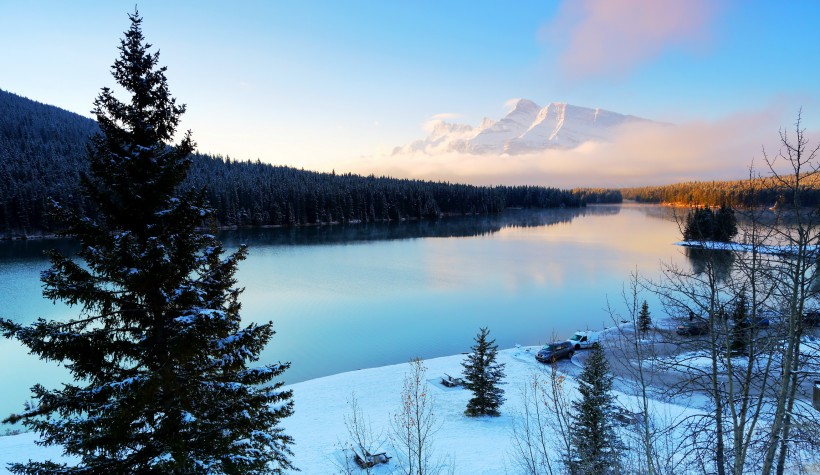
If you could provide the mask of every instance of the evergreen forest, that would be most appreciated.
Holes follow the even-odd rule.
[[[275,166],[258,161],[239,161],[226,157],[195,154],[183,188],[205,189],[207,202],[215,209],[216,225],[226,227],[237,226],[298,225],[437,218],[444,216],[499,213],[510,207],[523,208],[578,207],[588,203],[621,202],[621,195],[617,190],[595,189],[564,190],[537,186],[499,186],[491,187],[360,175],[313,172],[286,166]],[[60,229],[49,217],[48,207],[51,199],[82,214],[93,211],[78,190],[81,175],[87,173],[86,150],[88,139],[100,131],[95,121],[67,111],[0,90],[0,238],[53,233]]]
[[[779,207],[792,204],[789,200],[792,195],[787,186],[773,177],[761,177],[752,179],[724,181],[694,181],[658,186],[647,186],[620,189],[623,199],[647,203],[675,204],[689,206],[708,206],[712,207],[724,205],[734,208]],[[803,187],[801,191],[801,206],[814,207],[820,205],[820,177],[812,176],[804,178]]]

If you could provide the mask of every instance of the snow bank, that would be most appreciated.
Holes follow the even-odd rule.
[[[375,434],[382,434],[382,449],[392,456],[396,454],[387,441],[390,417],[399,409],[402,382],[410,367],[407,363],[338,374],[290,385],[294,392],[295,414],[282,423],[285,432],[296,439],[294,463],[305,474],[320,474],[335,473],[335,463],[342,455],[341,447],[349,441],[343,418],[350,413],[348,402],[354,393],[365,419],[369,418]],[[512,458],[512,422],[521,405],[520,387],[534,375],[549,367],[534,361],[534,354],[538,347],[518,347],[499,351],[499,361],[506,364],[505,403],[500,417],[467,418],[463,413],[470,395],[464,388],[446,388],[438,382],[445,373],[455,376],[460,374],[463,355],[448,356],[425,361],[428,384],[435,400],[435,414],[440,427],[434,438],[434,451],[447,464],[453,463],[455,474],[485,474],[516,473],[517,468]],[[8,473],[5,463],[31,459],[60,458],[60,448],[35,446],[36,437],[33,433],[0,437],[0,474]],[[656,403],[658,413],[683,415],[694,410],[670,404]],[[569,373],[577,373],[577,364],[563,361],[559,366]],[[388,473],[394,464],[392,460],[388,465],[378,466],[374,473]],[[619,401],[628,407],[633,398],[624,394],[618,394]],[[574,393],[574,381],[568,378],[567,388]]]

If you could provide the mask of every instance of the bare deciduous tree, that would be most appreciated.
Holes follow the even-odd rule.
[[[434,411],[434,399],[425,380],[426,370],[422,360],[417,358],[410,362],[411,372],[405,376],[401,397],[401,406],[398,412],[392,415],[390,427],[390,437],[396,452],[395,460],[400,473],[408,475],[434,475],[443,472],[446,466],[434,453],[434,435],[440,427]]]
[[[771,227],[778,244],[788,246],[790,252],[779,259],[778,265],[772,269],[773,277],[778,284],[775,288],[776,296],[781,304],[783,338],[779,345],[780,371],[775,390],[773,420],[767,435],[762,471],[764,475],[775,473],[780,475],[785,472],[791,444],[796,441],[792,432],[799,422],[801,412],[795,410],[801,385],[806,378],[806,373],[801,370],[800,360],[802,339],[804,332],[804,315],[810,303],[816,296],[817,247],[820,243],[820,209],[816,206],[804,206],[802,194],[806,184],[820,173],[820,144],[811,148],[804,129],[801,125],[802,113],[798,113],[793,136],[784,130],[780,131],[780,149],[777,155],[772,157],[764,151],[764,158],[775,185],[781,190],[787,205],[778,210],[775,222]],[[778,168],[782,164],[789,170],[787,174],[779,173]]]
[[[649,475],[674,474],[677,467],[673,460],[674,448],[673,421],[664,419],[662,414],[653,405],[653,391],[657,397],[658,388],[664,384],[658,372],[654,371],[659,354],[669,350],[669,335],[655,326],[646,325],[646,330],[642,330],[642,315],[649,312],[646,300],[641,301],[640,292],[643,285],[636,268],[621,295],[625,313],[619,312],[608,302],[607,309],[617,329],[616,338],[608,340],[605,346],[611,366],[619,373],[627,376],[622,381],[623,389],[636,398],[637,405],[621,409],[631,412],[626,415],[632,420],[624,432],[625,439],[635,441],[627,445],[636,449],[637,456],[624,459],[629,466],[624,469],[629,473],[640,473]]]
[[[708,335],[679,339],[684,350],[681,356],[668,362],[671,369],[684,376],[673,387],[675,395],[706,394],[711,403],[702,414],[685,421],[691,435],[683,455],[706,472],[739,475],[746,473],[781,474],[798,470],[806,451],[797,447],[809,447],[813,443],[806,428],[817,428],[815,412],[807,410],[807,376],[817,373],[804,356],[805,314],[817,306],[817,247],[820,242],[820,207],[804,202],[802,193],[807,183],[819,179],[818,147],[810,149],[798,115],[794,135],[780,132],[781,150],[775,158],[764,155],[770,177],[764,182],[750,172],[748,195],[757,196],[762,182],[781,196],[774,212],[759,207],[742,211],[740,242],[744,245],[739,251],[711,250],[708,242],[695,243],[704,249],[687,253],[698,260],[692,271],[670,264],[663,268],[664,278],[651,287],[663,298],[668,314],[684,316],[688,313],[703,316],[708,325]],[[701,365],[704,356],[709,363]]]
[[[687,335],[677,338],[679,354],[662,362],[679,377],[670,386],[669,397],[680,397],[702,394],[709,398],[709,406],[699,415],[690,417],[681,424],[690,435],[683,452],[688,460],[705,472],[715,472],[720,475],[745,473],[751,464],[748,458],[754,437],[757,422],[763,408],[763,389],[768,379],[768,371],[757,371],[762,363],[764,369],[771,368],[760,356],[768,354],[758,348],[766,342],[754,328],[742,333],[746,354],[733,354],[739,327],[729,316],[739,301],[748,301],[750,316],[755,316],[767,297],[762,273],[745,272],[759,267],[761,254],[755,250],[761,243],[749,243],[754,252],[734,254],[730,259],[722,255],[730,251],[708,251],[693,257],[699,261],[690,271],[680,266],[668,264],[663,267],[663,279],[652,287],[664,301],[667,312],[673,315],[689,315],[702,316],[708,330],[705,335]],[[681,324],[686,324],[689,317],[682,317]],[[750,297],[742,297],[751,288]],[[704,357],[708,364],[702,364]]]
[[[512,429],[513,451],[510,455],[516,465],[523,474],[535,475],[565,473],[565,466],[560,454],[567,453],[571,450],[569,438],[570,430],[570,416],[571,402],[564,385],[565,377],[558,373],[556,366],[551,365],[546,372],[533,374],[520,386],[521,405],[518,411],[513,417]]]
[[[369,456],[380,452],[383,442],[382,434],[374,431],[370,418],[365,416],[356,397],[353,393],[348,402],[349,410],[348,414],[344,415],[344,423],[348,437],[347,443],[338,443],[341,449],[341,455],[334,462],[338,469],[344,474],[361,473],[362,468],[368,474],[372,473],[372,467],[368,466],[360,467],[356,459],[367,461]]]

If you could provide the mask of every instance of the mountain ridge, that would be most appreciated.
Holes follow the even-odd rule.
[[[528,99],[519,99],[514,102],[512,110],[498,121],[485,117],[479,126],[442,121],[436,121],[427,137],[393,149],[392,155],[420,152],[430,154],[453,152],[476,154],[502,154],[515,155],[553,149],[568,150],[587,142],[608,142],[613,140],[620,126],[634,124],[660,124],[651,120],[601,109],[577,106],[563,102],[552,102],[543,107]]]

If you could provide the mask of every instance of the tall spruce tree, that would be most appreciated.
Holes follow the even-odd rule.
[[[63,362],[75,378],[58,390],[35,385],[32,404],[23,413],[9,417],[40,433],[43,444],[62,446],[66,454],[78,457],[75,465],[37,462],[9,466],[14,473],[45,473],[278,473],[291,467],[291,440],[277,424],[292,413],[291,391],[281,391],[282,381],[273,382],[290,364],[249,367],[274,333],[271,323],[241,327],[235,273],[246,252],[244,248],[224,258],[222,245],[211,235],[196,230],[213,215],[200,192],[179,192],[194,144],[188,131],[177,145],[171,145],[184,108],[170,95],[163,67],[158,67],[159,52],[150,53],[141,31],[141,17],[135,11],[111,71],[118,84],[131,95],[127,103],[116,99],[113,90],[104,87],[94,103],[101,132],[89,144],[90,173],[82,180],[82,190],[97,208],[95,216],[79,216],[55,206],[68,227],[67,234],[81,242],[80,263],[53,251],[50,269],[42,273],[45,297],[80,308],[79,316],[63,322],[40,319],[28,326],[0,319],[3,336],[16,338],[42,359]]]
[[[504,364],[497,362],[497,347],[494,340],[488,340],[489,331],[486,327],[481,329],[475,339],[476,344],[471,347],[472,351],[462,363],[465,382],[464,386],[473,392],[473,396],[469,401],[464,414],[471,416],[487,415],[496,416],[500,415],[499,408],[504,401],[503,395],[504,391],[499,386],[504,376]]]
[[[614,429],[613,420],[614,397],[611,393],[612,385],[612,377],[602,348],[596,343],[589,352],[578,381],[581,399],[573,402],[572,429],[570,436],[571,451],[568,455],[567,464],[571,474],[578,475],[619,473],[620,469],[618,452],[621,448],[621,444]]]
[[[738,234],[737,221],[733,209],[725,204],[722,204],[719,209],[715,212],[715,222],[713,240],[721,242],[729,242]]]
[[[714,233],[714,214],[710,208],[697,208],[688,212],[683,232],[683,238],[687,241],[706,241],[711,240]]]

